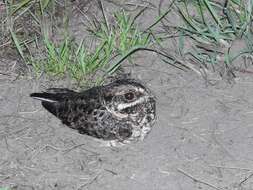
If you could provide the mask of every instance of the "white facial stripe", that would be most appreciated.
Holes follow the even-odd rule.
[[[118,105],[117,108],[119,111],[120,111],[126,108],[134,106],[141,103],[145,102],[149,97],[145,96],[143,97],[142,97],[135,101],[131,103],[123,103]]]
[[[58,101],[56,101],[50,99],[38,97],[32,97],[35,99],[43,101],[53,103]]]
[[[137,92],[138,91],[142,93],[144,93],[144,89],[142,88],[137,88]]]

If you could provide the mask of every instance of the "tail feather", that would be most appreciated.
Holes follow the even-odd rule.
[[[57,117],[59,117],[59,114],[63,112],[64,112],[65,107],[64,100],[66,98],[66,94],[58,93],[55,94],[51,93],[43,92],[45,93],[34,93],[30,94],[31,97],[35,99],[41,100],[42,102],[42,106],[47,110]]]
[[[58,102],[63,100],[71,95],[75,94],[77,92],[64,88],[49,88],[51,89],[47,89],[46,92],[38,93],[33,93],[29,95],[33,98],[46,102]]]
[[[44,93],[33,93],[29,95],[31,96],[29,97],[33,97],[32,98],[47,102],[51,102],[51,103],[60,101],[62,98],[60,95],[60,94]]]

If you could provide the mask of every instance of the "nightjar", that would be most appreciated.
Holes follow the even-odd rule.
[[[76,92],[68,89],[54,88],[49,89],[45,92],[39,93],[33,93],[29,96],[42,101],[42,106],[62,121],[62,123],[70,127],[79,131],[79,133],[89,135],[100,139],[109,140],[115,140],[121,142],[127,142],[143,140],[148,133],[150,132],[156,118],[156,103],[155,98],[145,86],[139,82],[133,79],[120,79],[106,85],[94,87],[82,92]]]

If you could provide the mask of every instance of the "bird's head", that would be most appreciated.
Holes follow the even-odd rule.
[[[105,85],[104,97],[103,101],[106,109],[118,118],[131,118],[136,121],[141,121],[144,116],[150,115],[148,119],[151,121],[155,119],[155,97],[151,93],[151,91],[139,82],[135,80],[131,79],[122,79],[114,82],[106,86]]]

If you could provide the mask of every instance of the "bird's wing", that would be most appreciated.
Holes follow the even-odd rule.
[[[71,125],[77,121],[78,121],[80,117],[86,117],[87,112],[92,112],[92,106],[89,102],[82,98],[78,97],[67,97],[69,98],[64,98],[63,100],[58,102],[54,102],[42,101],[42,104],[44,108],[57,117],[62,120],[63,123],[70,126]]]
[[[95,109],[100,103],[98,90],[97,88],[93,88],[80,93],[79,93],[66,89],[50,89],[45,92],[39,93],[32,93],[30,96],[34,98],[42,101],[42,104],[44,108],[57,117],[62,120],[63,123],[70,126],[71,125],[77,121],[82,117],[83,118],[92,113],[93,109]]]

